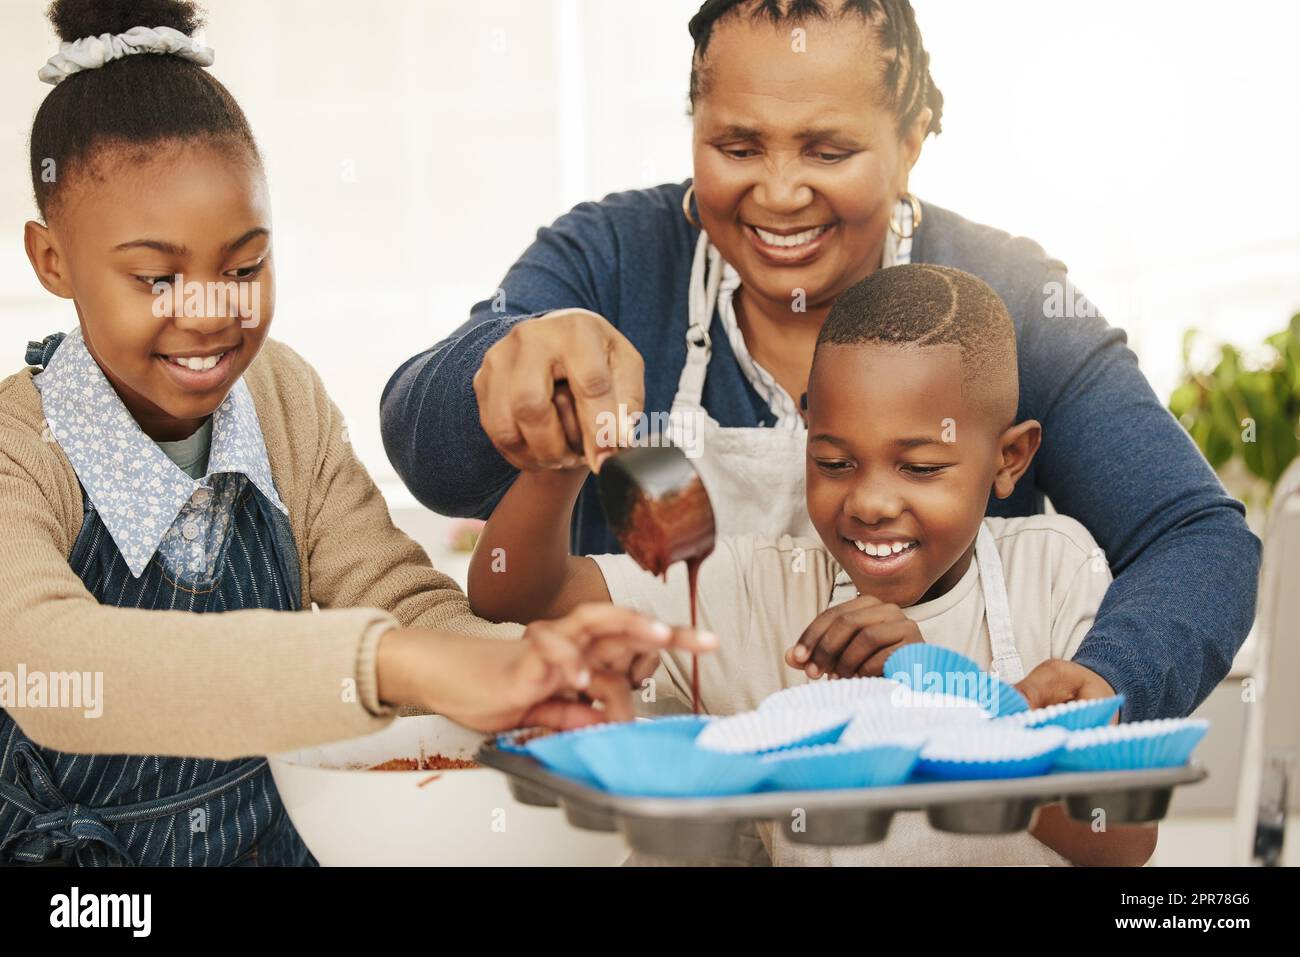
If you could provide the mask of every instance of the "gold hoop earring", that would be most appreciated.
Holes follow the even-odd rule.
[[[691,202],[694,197],[695,189],[693,182],[684,195],[682,203],[683,213],[689,224],[702,231],[704,226],[692,215],[691,208]]]
[[[911,231],[904,235],[895,213],[891,213],[889,228],[899,239],[910,239],[922,222],[922,207],[917,198],[908,191],[900,197],[900,201],[906,201],[911,208],[912,216]]]

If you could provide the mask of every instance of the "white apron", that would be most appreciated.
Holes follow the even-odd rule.
[[[760,825],[759,833],[775,864],[809,866],[968,866],[1069,865],[1065,858],[1026,832],[997,836],[957,835],[931,829],[923,811],[896,812],[884,841],[873,845],[839,848],[809,847],[795,844],[773,824]],[[1013,685],[1024,677],[1023,661],[1016,647],[1001,560],[991,532],[982,524],[976,540],[975,554],[991,648],[992,672]],[[838,577],[830,606],[852,599],[857,593],[850,582],[843,588]]]
[[[702,233],[696,250],[689,288],[689,319],[686,330],[687,355],[670,412],[670,433],[674,444],[686,449],[708,492],[714,510],[716,531],[719,538],[743,534],[811,536],[816,534],[807,513],[805,497],[805,466],[806,430],[789,431],[767,427],[722,428],[702,407],[702,396],[711,354],[710,326],[716,309],[723,265],[719,252]]]

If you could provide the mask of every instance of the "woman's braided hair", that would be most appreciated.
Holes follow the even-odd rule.
[[[695,45],[690,78],[690,101],[692,108],[707,86],[705,59],[712,32],[717,23],[730,16],[746,16],[755,21],[766,20],[774,25],[795,25],[815,19],[826,20],[856,13],[874,28],[874,37],[885,64],[883,87],[898,121],[900,133],[908,128],[926,106],[930,107],[933,114],[926,133],[941,133],[943,96],[930,75],[929,59],[909,0],[707,0],[689,22],[689,30]]]

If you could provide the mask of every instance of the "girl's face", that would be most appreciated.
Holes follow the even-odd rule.
[[[840,293],[879,267],[892,209],[904,192],[931,115],[927,108],[900,140],[895,116],[879,89],[881,68],[869,25],[847,18],[805,23],[804,52],[796,52],[791,31],[743,18],[727,18],[716,27],[706,57],[707,86],[694,108],[694,181],[700,221],[723,257],[737,269],[747,293],[789,307],[797,290],[803,290],[809,311],[828,307]]]
[[[223,144],[157,144],[148,153],[109,149],[98,154],[94,170],[76,171],[47,227],[29,221],[26,236],[28,254],[43,284],[57,295],[74,300],[87,348],[144,431],[158,442],[188,437],[216,409],[256,355],[266,337],[274,309],[269,200],[263,171]]]

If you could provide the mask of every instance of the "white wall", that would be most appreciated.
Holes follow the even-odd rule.
[[[690,41],[685,27],[697,0],[372,0],[363,7],[337,0],[212,1],[208,39],[218,52],[214,71],[242,102],[267,155],[273,190],[279,287],[275,333],[313,360],[346,413],[360,453],[379,479],[392,478],[378,435],[378,395],[392,368],[460,323],[473,302],[488,295],[536,230],[580,199],[688,177],[690,133],[685,113]],[[1192,324],[1242,342],[1255,342],[1300,309],[1300,138],[1291,101],[1300,90],[1300,18],[1290,6],[1268,2],[1020,0],[914,0],[937,80],[947,99],[944,134],[928,144],[912,181],[918,195],[980,221],[1032,236],[1069,264],[1078,281],[1113,321],[1128,328],[1148,374],[1163,397],[1175,383],[1182,330]],[[21,223],[32,215],[25,146],[31,116],[47,89],[34,74],[55,46],[41,14],[45,0],[0,0],[0,237],[0,368],[17,368],[25,340],[73,323],[71,309],[39,289],[21,252]]]

